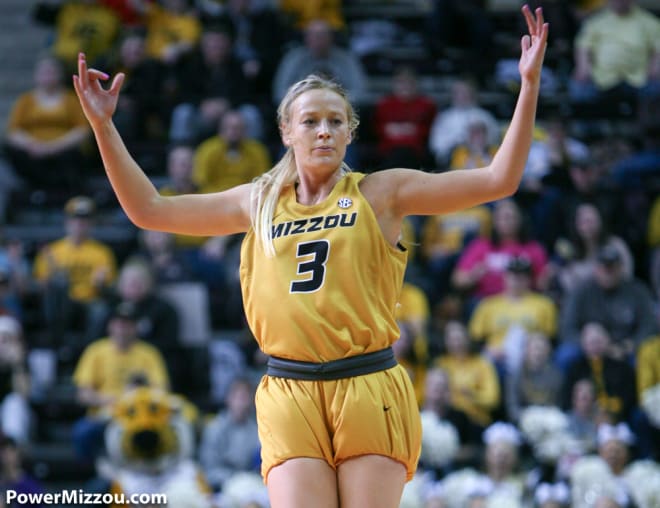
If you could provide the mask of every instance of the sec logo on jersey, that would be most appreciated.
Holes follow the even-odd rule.
[[[349,208],[352,204],[353,203],[351,199],[347,197],[343,197],[338,200],[338,206],[343,209]]]

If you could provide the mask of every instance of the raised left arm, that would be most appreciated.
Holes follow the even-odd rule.
[[[489,166],[482,168],[451,171],[439,174],[430,174],[415,170],[395,169],[370,174],[371,182],[365,182],[365,187],[370,187],[387,203],[380,203],[394,217],[403,217],[407,215],[433,215],[450,212],[503,198],[514,193],[519,185],[531,145],[540,85],[541,72],[548,36],[548,24],[544,22],[541,8],[536,9],[535,16],[526,4],[522,10],[528,25],[529,33],[521,38],[522,52],[519,63],[521,78],[521,88],[510,125],[497,152]]]

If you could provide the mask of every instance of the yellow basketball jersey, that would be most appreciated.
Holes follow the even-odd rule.
[[[246,235],[242,244],[240,274],[245,312],[248,323],[261,348],[266,354],[301,361],[322,362],[379,350],[391,345],[400,335],[395,319],[395,309],[403,282],[407,253],[389,244],[384,237],[372,208],[357,187],[364,174],[349,173],[342,178],[323,202],[310,206],[297,204],[294,186],[284,189],[275,210],[273,225],[273,239],[276,255],[270,258],[265,255],[252,228]]]

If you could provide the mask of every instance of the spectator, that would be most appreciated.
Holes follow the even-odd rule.
[[[500,293],[486,297],[477,304],[469,322],[469,331],[473,339],[483,342],[485,352],[497,366],[501,373],[515,371],[518,367],[525,337],[529,333],[541,333],[549,340],[555,337],[558,323],[558,311],[554,302],[547,296],[531,289],[532,275],[532,265],[529,259],[523,256],[512,257],[507,265],[504,277],[504,290]]]
[[[175,235],[165,232],[150,230],[141,230],[138,235],[138,239],[140,247],[137,253],[138,257],[143,259],[153,273],[154,283],[157,287],[162,284],[191,281],[196,279],[194,275],[188,259],[184,253],[175,243]]]
[[[254,410],[254,389],[251,383],[247,379],[239,377],[232,381],[225,399],[225,408],[218,412],[204,427],[199,448],[200,461],[209,482],[215,491],[222,491],[224,483],[237,473],[258,470],[258,457],[260,446],[257,430],[257,425]]]
[[[215,2],[205,2],[199,8],[202,21],[206,26],[227,23],[231,24],[234,37],[234,53],[242,65],[244,74],[254,83],[256,92],[260,97],[270,102],[271,96],[271,85],[276,66],[280,59],[285,45],[291,37],[288,28],[285,24],[282,13],[267,3],[256,0],[229,0],[220,6]]]
[[[54,27],[52,50],[53,54],[63,61],[67,73],[74,72],[79,53],[83,51],[92,62],[112,49],[121,28],[121,23],[119,18],[113,10],[95,0],[58,0],[54,2],[39,1],[35,6],[33,13],[34,19],[40,23]]]
[[[245,120],[239,111],[228,111],[222,117],[217,135],[204,141],[196,148],[194,160],[193,180],[202,192],[215,192],[225,190],[239,184],[248,183],[269,169],[271,162],[270,155],[265,145],[258,140],[247,137]]]
[[[598,207],[594,203],[586,202],[580,204],[575,208],[573,219],[569,227],[568,234],[557,241],[549,268],[548,285],[555,286],[559,298],[563,298],[564,295],[593,277],[598,261],[598,254],[603,247],[608,246],[617,251],[622,261],[622,269],[626,278],[632,277],[634,272],[632,252],[622,238],[611,233],[605,223]]]
[[[610,156],[598,158],[596,150],[590,149],[591,156],[585,159],[577,158],[567,161],[568,167],[568,177],[567,186],[549,186],[543,190],[536,200],[529,204],[537,233],[544,244],[550,249],[554,246],[556,241],[573,228],[575,209],[583,203],[593,203],[600,211],[604,222],[612,233],[622,235],[631,224],[627,220],[627,215],[622,213],[623,202],[621,193],[608,185],[606,176],[609,170],[605,167],[608,161],[615,160],[615,156]]]
[[[636,419],[633,423],[635,432],[639,439],[638,444],[639,452],[645,457],[649,457],[655,460],[660,459],[660,420],[658,416],[660,409],[654,401],[659,400],[651,395],[660,391],[660,335],[654,335],[646,340],[639,346],[636,356],[636,366],[637,392],[641,407],[636,415]],[[654,414],[650,414],[652,410]]]
[[[308,22],[304,29],[304,45],[292,48],[286,51],[277,67],[273,82],[272,95],[273,103],[279,103],[284,96],[289,86],[310,74],[315,74],[338,81],[347,91],[352,101],[358,105],[364,102],[367,84],[367,77],[360,61],[357,57],[335,43],[331,26],[325,21],[321,19],[316,19]]]
[[[616,161],[611,170],[613,182],[619,188],[627,192],[645,190],[650,186],[655,186],[660,178],[660,121],[656,119],[654,123],[641,126],[640,141],[638,149],[628,156]]]
[[[189,6],[188,0],[160,0],[152,2],[147,0],[133,0],[133,5],[143,16],[146,29],[146,54],[168,65],[174,65],[182,56],[191,51],[199,39],[202,27],[197,15]]]
[[[424,389],[424,380],[426,377],[426,369],[428,361],[428,345],[425,340],[425,336],[416,334],[414,330],[414,322],[406,321],[397,321],[400,332],[399,338],[392,346],[396,360],[406,371],[410,377],[418,404],[422,401]]]
[[[502,292],[504,286],[504,274],[509,260],[515,256],[525,256],[530,260],[532,267],[532,288],[538,288],[548,260],[546,252],[541,244],[530,238],[522,211],[512,199],[503,199],[496,203],[493,212],[493,228],[490,238],[474,238],[461,254],[452,276],[452,283],[459,290],[466,292],[476,300]]]
[[[564,408],[570,407],[573,387],[580,380],[589,378],[596,388],[596,398],[599,409],[614,421],[627,421],[632,415],[632,411],[637,402],[634,371],[627,362],[611,357],[608,353],[611,342],[608,332],[602,325],[596,322],[589,322],[584,325],[581,335],[581,355],[569,365],[565,377],[563,403]]]
[[[20,306],[22,299],[33,289],[30,262],[27,256],[23,242],[16,238],[4,238],[0,232],[0,272],[5,278],[6,290],[18,300],[16,303]]]
[[[345,21],[343,16],[341,0],[314,0],[310,1],[302,0],[277,0],[279,9],[292,18],[291,22],[298,30],[305,30],[312,23],[317,20],[323,20],[331,28],[336,31],[342,31],[345,27]]]
[[[513,500],[521,502],[524,492],[524,479],[518,471],[519,465],[519,448],[522,443],[519,431],[511,423],[497,422],[488,427],[483,434],[483,440],[485,445],[484,456],[484,464],[485,474],[492,484],[492,490],[491,494],[500,493]]]
[[[0,316],[11,316],[20,319],[22,314],[22,308],[20,299],[15,291],[11,288],[10,276],[5,268],[0,268]]]
[[[444,344],[447,352],[436,358],[433,364],[444,369],[449,377],[452,403],[455,408],[460,410],[467,414],[471,422],[481,431],[492,422],[492,414],[501,402],[500,386],[496,371],[490,360],[471,350],[471,342],[466,328],[460,321],[450,321],[445,325],[444,336]]]
[[[199,189],[193,178],[193,174],[195,150],[191,145],[173,145],[167,152],[166,166],[167,180],[158,188],[160,195],[169,196],[198,193]],[[207,237],[198,236],[182,235],[173,235],[174,244],[177,248],[186,249],[200,247],[207,239]]]
[[[45,318],[54,344],[60,346],[67,332],[82,332],[81,342],[86,343],[93,338],[93,328],[100,310],[98,303],[102,291],[114,282],[116,275],[116,258],[111,248],[103,242],[93,239],[93,224],[96,206],[93,200],[85,196],[77,196],[67,201],[64,210],[66,214],[65,225],[66,236],[47,244],[36,255],[33,268],[35,281],[42,287],[45,310]]]
[[[392,76],[391,89],[390,93],[380,98],[375,105],[373,124],[377,139],[378,167],[429,167],[431,162],[428,146],[430,128],[436,113],[436,105],[434,99],[420,92],[417,74],[412,67],[404,66],[397,69]]]
[[[24,445],[28,443],[31,437],[32,417],[29,402],[30,378],[27,367],[26,353],[21,324],[17,319],[9,316],[0,316],[0,430],[3,435],[11,438],[19,444]]]
[[[178,143],[196,144],[213,135],[225,113],[232,109],[240,110],[246,119],[250,135],[259,139],[263,132],[261,114],[253,102],[251,78],[246,75],[234,52],[234,36],[229,25],[212,25],[204,28],[199,42],[188,55],[175,66],[173,71],[176,81],[176,89],[174,95],[175,106],[173,110],[169,136],[171,141]]]
[[[160,140],[165,137],[169,124],[170,98],[166,95],[170,79],[162,62],[146,54],[145,37],[142,31],[134,29],[124,33],[115,52],[106,54],[97,65],[113,75],[122,72],[125,76],[122,92],[114,118],[120,132],[131,145],[152,140]]]
[[[52,56],[45,56],[38,59],[34,67],[33,88],[21,94],[13,104],[7,126],[5,145],[9,161],[18,175],[28,186],[30,190],[45,189],[71,192],[72,189],[80,189],[85,179],[83,150],[84,142],[89,138],[90,130],[74,92],[64,87],[64,70],[60,62]]]
[[[521,411],[530,406],[560,406],[561,401],[563,374],[551,363],[551,354],[552,350],[550,342],[546,336],[537,333],[527,335],[524,347],[524,356],[519,370],[511,373],[505,378],[507,415],[511,422],[517,422],[520,416]]]
[[[127,260],[120,270],[115,290],[107,292],[105,296],[105,303],[107,310],[107,318],[111,317],[113,309],[121,302],[128,302],[133,305],[135,314],[137,336],[142,340],[151,344],[167,357],[179,344],[179,316],[176,309],[166,300],[159,296],[155,284],[153,269],[146,260],[135,257]],[[104,321],[98,335],[108,326]]]
[[[468,124],[478,119],[487,125],[487,140],[489,145],[499,145],[500,137],[500,130],[496,119],[490,112],[478,105],[476,84],[469,80],[456,80],[451,85],[450,104],[445,108],[440,109],[433,122],[429,139],[429,147],[435,158],[438,167],[442,169],[448,166],[452,149],[456,146],[467,141],[468,137]]]
[[[568,422],[568,426],[567,430],[570,436],[576,440],[582,453],[588,454],[596,451],[597,445],[596,439],[597,429],[600,423],[604,423],[607,419],[607,415],[599,406],[597,400],[596,388],[593,381],[588,378],[583,378],[575,382],[570,393],[571,399],[571,405],[567,412]]]
[[[4,506],[6,494],[9,490],[14,491],[18,494],[24,494],[29,496],[33,494],[44,494],[46,491],[43,485],[24,469],[22,453],[16,441],[10,437],[4,436],[0,436],[0,488],[5,494],[0,502]],[[26,504],[21,503],[21,505],[30,508],[41,508],[43,505],[30,498]]]
[[[451,275],[463,249],[473,238],[486,238],[490,236],[492,227],[492,216],[490,208],[484,205],[479,205],[468,209],[440,215],[430,216],[426,218],[423,225],[420,248],[425,268],[432,282],[431,299],[434,302],[444,297],[450,288]]]
[[[96,458],[103,448],[103,433],[111,405],[130,385],[145,384],[167,390],[169,386],[169,378],[163,357],[155,347],[139,339],[137,333],[138,315],[133,304],[129,302],[122,302],[113,309],[108,325],[108,337],[98,339],[87,346],[83,352],[76,366],[73,376],[73,381],[76,386],[78,402],[87,409],[87,415],[76,422],[73,431],[73,443],[77,456],[84,461],[90,461]]]
[[[626,278],[623,270],[622,259],[617,249],[607,246],[599,251],[598,258],[593,277],[567,294],[562,307],[560,341],[556,359],[564,369],[575,355],[579,335],[587,323],[596,322],[602,323],[611,341],[609,348],[611,354],[620,359],[630,359],[636,349],[642,341],[656,332],[656,321],[654,317],[654,305],[651,293],[643,281],[636,278]]]
[[[606,7],[585,20],[578,33],[574,43],[575,51],[575,66],[569,89],[571,100],[577,103],[596,103],[603,107],[612,97],[636,100],[639,95],[651,96],[660,96],[660,21],[655,15],[639,6],[635,0],[608,0]]]
[[[474,426],[464,412],[454,407],[451,397],[450,379],[448,373],[439,367],[432,367],[428,372],[425,380],[424,401],[422,407],[422,414],[429,411],[442,421],[446,421],[452,424],[458,433],[461,446],[456,457],[457,463],[472,463],[476,458],[477,447],[480,445],[481,435],[479,428]]]
[[[597,435],[598,449],[598,453],[602,459],[606,462],[610,470],[615,477],[621,477],[631,457],[631,448],[635,442],[635,437],[626,423],[620,423],[615,425],[606,423],[599,425]]]
[[[482,168],[489,165],[497,150],[497,146],[493,145],[489,145],[487,137],[487,125],[480,119],[475,118],[469,121],[467,128],[467,138],[464,143],[460,143],[451,150],[449,165],[449,170],[475,168]]]
[[[660,195],[653,201],[648,215],[646,237],[647,248],[649,253],[649,274],[652,291],[655,298],[660,300]]]

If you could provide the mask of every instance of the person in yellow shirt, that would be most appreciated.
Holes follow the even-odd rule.
[[[35,21],[54,27],[54,39],[52,45],[52,52],[65,63],[67,71],[74,71],[79,52],[84,51],[90,59],[95,59],[105,54],[111,50],[121,29],[121,21],[119,17],[111,8],[96,0],[66,0],[57,2],[38,2],[34,12]]]
[[[265,145],[256,139],[251,139],[246,136],[246,126],[245,119],[239,111],[228,111],[221,117],[218,135],[204,141],[196,149],[194,158],[193,181],[203,193],[222,191],[238,185],[248,183],[268,170],[272,161]]]
[[[400,338],[394,345],[395,355],[400,363],[408,372],[411,377],[419,405],[422,405],[426,371],[429,358],[428,330],[430,315],[429,304],[426,295],[421,288],[409,282],[404,282],[395,315],[402,333]]]
[[[182,56],[191,51],[200,38],[202,30],[201,22],[191,9],[190,11],[187,0],[161,0],[157,1],[139,0],[133,0],[133,3],[143,15],[146,28],[146,51],[147,55],[169,65],[175,64]]]
[[[103,289],[110,286],[116,278],[117,264],[115,254],[109,246],[91,237],[96,207],[94,201],[86,196],[77,196],[68,200],[64,207],[66,236],[45,245],[35,257],[33,268],[34,278],[44,292],[44,306],[45,318],[54,343],[58,344],[66,332],[76,331],[82,333],[81,343],[85,343],[95,338],[87,335],[96,327],[95,320],[99,308],[97,304]]]
[[[53,55],[46,55],[39,58],[34,65],[33,87],[18,96],[12,105],[6,128],[5,149],[8,159],[16,174],[31,190],[48,189],[51,195],[65,190],[69,193],[80,186],[84,181],[84,164],[86,152],[86,143],[90,138],[90,130],[74,93],[65,87],[63,63]]]
[[[334,31],[342,31],[345,27],[345,22],[342,10],[342,0],[279,0],[278,5],[281,11],[290,17],[295,28],[301,30],[305,28],[309,22],[317,19],[321,19],[328,23]]]
[[[444,369],[448,374],[450,381],[452,403],[455,408],[464,412],[475,426],[483,430],[492,422],[492,414],[498,408],[501,398],[500,384],[496,370],[492,362],[486,357],[474,352],[467,329],[464,324],[459,321],[450,321],[445,325],[444,334],[444,344],[447,351],[432,362],[434,366]]]
[[[521,357],[515,358],[511,351],[519,352],[523,351],[524,335],[529,332],[539,332],[552,339],[556,334],[558,325],[558,309],[553,300],[541,293],[531,290],[532,270],[531,262],[525,257],[520,256],[510,259],[505,274],[505,286],[502,293],[487,297],[480,301],[469,320],[470,335],[476,340],[484,343],[486,353],[504,373],[507,369],[514,370]],[[517,340],[520,347],[514,346]]]
[[[604,7],[587,18],[581,25],[574,42],[574,68],[568,89],[571,101],[580,104],[596,104],[603,107],[617,99],[634,101],[645,96],[657,98],[660,93],[660,18],[649,10],[641,7],[636,0],[607,0]]]
[[[76,386],[78,402],[87,409],[87,415],[76,422],[73,432],[73,444],[78,456],[82,459],[93,460],[101,450],[103,439],[103,432],[108,416],[107,412],[116,399],[130,386],[147,385],[166,390],[169,388],[169,378],[164,359],[157,348],[139,339],[137,335],[137,310],[131,302],[120,302],[113,310],[108,326],[109,336],[90,343],[83,352],[74,370],[73,381]]]

